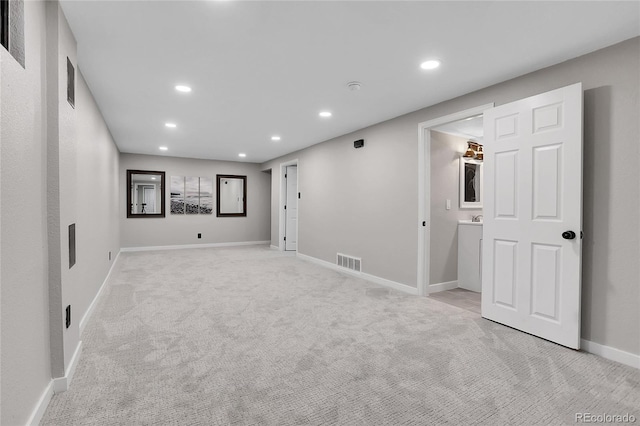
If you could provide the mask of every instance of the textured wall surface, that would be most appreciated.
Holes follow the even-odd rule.
[[[79,341],[79,322],[109,271],[108,250],[116,254],[119,247],[118,192],[118,152],[81,74],[77,73],[76,110],[66,102],[66,59],[68,55],[75,64],[75,42],[57,2],[25,1],[26,69],[22,67],[6,50],[0,48],[0,103],[1,135],[0,158],[2,255],[0,264],[2,356],[1,361],[1,425],[26,424],[52,379],[64,375]],[[69,271],[67,230],[70,223],[77,223],[77,263]],[[65,330],[63,312],[67,304],[72,304],[72,324]]]
[[[640,309],[640,270],[637,260],[640,256],[639,192],[637,186],[640,179],[637,163],[639,156],[639,74],[640,38],[634,38],[596,52],[441,103],[265,163],[261,167],[272,171],[279,180],[278,164],[293,158],[299,158],[299,179],[303,196],[299,211],[299,252],[334,263],[337,250],[363,256],[363,271],[416,287],[417,276],[417,238],[418,216],[417,132],[419,123],[492,102],[499,105],[582,81],[584,90],[584,210],[582,336],[588,340],[640,355]],[[365,147],[357,154],[351,144],[358,138],[365,138]],[[279,184],[272,183],[273,197],[279,197]],[[271,214],[279,214],[277,204]],[[272,240],[279,232],[272,230]]]
[[[0,147],[2,196],[0,218],[2,238],[1,243],[1,332],[2,347],[0,371],[1,384],[2,425],[22,425],[26,423],[33,408],[51,379],[49,344],[49,315],[46,262],[46,203],[44,94],[45,72],[43,39],[45,8],[42,2],[25,2],[27,42],[27,67],[23,68],[5,49],[0,49],[0,103],[1,117],[0,128],[2,143]]]
[[[76,296],[81,286],[79,278],[79,265],[69,269],[69,256],[67,230],[69,225],[78,222],[78,181],[81,180],[78,174],[78,111],[67,102],[67,57],[75,67],[77,63],[76,54],[77,47],[75,39],[71,31],[61,8],[57,4],[58,31],[57,79],[58,129],[58,146],[59,166],[58,170],[60,210],[59,220],[60,224],[60,233],[61,291],[62,311],[68,305],[72,305],[72,322],[70,327],[63,330],[64,359],[65,374],[79,342],[79,326],[80,312],[75,303]],[[76,226],[76,237],[89,230]]]
[[[355,132],[266,163],[262,167],[272,170],[272,190],[274,197],[279,198],[280,186],[280,163],[298,158],[298,189],[301,195],[298,205],[298,252],[333,263],[338,252],[361,258],[363,272],[415,287],[416,273],[417,175],[416,145],[417,125],[412,124],[411,117],[406,116]],[[365,138],[365,147],[355,150],[352,141]],[[277,246],[279,232],[272,230],[272,244]],[[277,204],[271,214],[278,216],[279,208]]]
[[[154,156],[122,153],[120,159],[120,190],[119,211],[122,247],[139,247],[252,241],[269,241],[270,211],[270,174],[261,172],[257,164],[249,163],[216,161],[160,156]],[[213,214],[198,214],[192,215],[169,213],[170,187],[171,176],[186,176],[209,177],[214,179],[214,192],[215,192],[215,174],[247,175],[247,217],[216,217],[215,206]],[[165,218],[126,218],[126,169],[140,170],[164,171],[166,183]],[[202,233],[202,239],[197,238],[198,233]]]
[[[120,249],[120,223],[118,215],[119,199],[119,152],[104,121],[80,70],[76,70],[77,149],[77,180],[75,184],[77,192],[77,266],[77,284],[71,295],[75,308],[77,323],[82,319],[105,279]]]

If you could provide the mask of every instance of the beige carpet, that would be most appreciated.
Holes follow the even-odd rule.
[[[251,247],[123,253],[106,291],[83,335],[83,353],[69,391],[54,396],[41,424],[49,425],[289,425],[574,424],[575,413],[634,414],[640,423],[640,371],[589,354],[576,352],[483,319],[479,315],[432,299],[406,295],[308,263],[262,246]]]

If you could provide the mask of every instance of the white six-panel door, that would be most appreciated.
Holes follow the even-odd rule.
[[[297,221],[298,215],[297,208],[298,204],[297,177],[297,166],[286,166],[286,202],[285,225],[285,250],[289,250],[293,251],[297,250]]]
[[[482,281],[482,316],[486,318],[575,349],[580,346],[581,248],[582,207],[582,86],[580,83],[490,109],[484,112],[484,182],[485,188]]]

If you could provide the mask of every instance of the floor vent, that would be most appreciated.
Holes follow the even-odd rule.
[[[337,265],[354,271],[361,272],[361,258],[357,258],[339,253],[337,255]]]

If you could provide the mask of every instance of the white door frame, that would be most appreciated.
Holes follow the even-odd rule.
[[[487,109],[494,107],[494,103],[490,103],[419,123],[418,154],[418,254],[417,288],[420,296],[429,296],[430,249],[430,240],[431,210],[431,168],[430,163],[431,137],[430,132],[432,128],[481,114]],[[427,226],[422,226],[425,221]]]
[[[285,175],[287,166],[298,166],[298,158],[286,162],[280,163],[279,169],[280,177],[280,189],[278,209],[279,211],[279,236],[278,249],[281,251],[285,251],[285,246],[284,242],[286,221],[286,217],[284,207],[286,203],[286,182]],[[299,219],[296,223],[296,232],[299,244],[299,238],[298,227]],[[300,215],[299,205],[298,208],[298,219]],[[298,175],[298,184],[299,182],[299,173]]]

